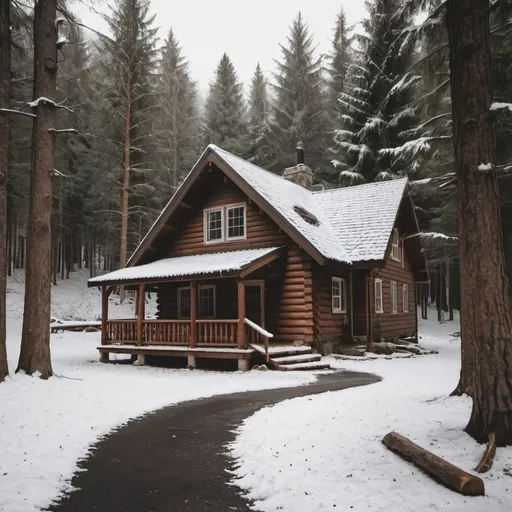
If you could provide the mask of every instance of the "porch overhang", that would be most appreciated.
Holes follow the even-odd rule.
[[[232,277],[244,277],[264,266],[282,257],[285,251],[285,247],[266,247],[268,248],[252,249],[201,254],[162,259],[147,264],[120,269],[110,273],[90,279],[88,283],[88,287],[122,285],[133,285],[151,283],[160,283],[176,281],[214,279]]]

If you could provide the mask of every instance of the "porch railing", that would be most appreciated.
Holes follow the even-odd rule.
[[[148,344],[174,344],[185,345],[189,344],[191,331],[190,326],[190,321],[186,320],[147,320],[143,322],[143,343]]]
[[[211,345],[228,345],[237,346],[238,339],[237,338],[238,320],[198,320],[196,321],[198,333],[198,344]]]
[[[119,320],[107,320],[107,340],[117,343],[129,344],[133,344],[137,337],[136,331],[137,319],[121,319]]]
[[[267,331],[260,326],[253,322],[249,319],[245,317],[244,322],[246,325],[246,337],[249,343],[259,343],[263,342],[265,350],[265,361],[268,365],[269,361],[269,339],[273,338],[273,334]],[[252,341],[253,338],[260,341]]]

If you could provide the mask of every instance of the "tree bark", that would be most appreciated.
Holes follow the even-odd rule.
[[[36,1],[34,15],[34,82],[33,95],[34,101],[39,100],[37,105],[33,110],[36,115],[33,124],[32,160],[29,215],[27,233],[27,255],[24,311],[21,349],[17,371],[23,371],[30,375],[38,371],[43,379],[49,378],[52,374],[50,347],[51,273],[51,220],[52,198],[52,176],[55,158],[55,133],[49,130],[56,128],[56,108],[55,104],[57,67],[57,33],[55,24],[57,0]],[[51,101],[43,101],[39,98],[47,98]]]
[[[447,24],[450,48],[450,63],[455,161],[458,189],[458,211],[461,293],[462,383],[472,389],[473,408],[466,432],[483,444],[494,431],[497,446],[512,444],[512,310],[502,236],[500,213],[500,200],[497,175],[494,167],[496,146],[495,122],[490,107],[492,102],[491,59],[488,0],[447,0]]]
[[[6,285],[7,263],[7,190],[9,135],[10,122],[8,113],[0,113],[0,382],[3,382],[8,374],[8,366],[6,348]],[[10,0],[0,0],[0,108],[9,108],[11,91],[10,68]]]

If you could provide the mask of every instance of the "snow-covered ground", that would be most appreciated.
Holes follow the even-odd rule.
[[[422,346],[439,351],[439,355],[430,355],[405,359],[358,361],[331,360],[332,365],[348,370],[373,372],[382,376],[384,381],[369,386],[290,400],[262,409],[246,420],[239,430],[236,442],[229,448],[236,460],[235,481],[256,503],[255,508],[262,511],[314,512],[338,510],[406,512],[410,511],[493,512],[512,510],[512,448],[498,449],[493,468],[483,476],[487,496],[475,498],[461,496],[436,483],[418,469],[387,450],[380,442],[386,433],[395,430],[469,472],[475,468],[484,449],[462,431],[470,417],[471,401],[467,398],[448,398],[458,380],[461,343],[450,334],[459,329],[454,321],[439,325],[432,310],[432,320],[420,324]]]
[[[19,271],[8,283],[7,309],[8,313],[8,355],[12,374],[0,388],[0,512],[31,512],[45,506],[69,485],[69,480],[77,468],[77,462],[101,436],[131,419],[150,411],[186,400],[239,391],[300,385],[315,380],[313,375],[266,372],[230,373],[163,369],[125,365],[103,365],[98,362],[97,347],[100,341],[100,333],[60,333],[52,335],[51,344],[53,367],[56,376],[46,381],[14,372],[18,358],[23,308],[23,274]],[[52,290],[52,316],[66,320],[99,320],[101,308],[101,299],[98,290],[86,288],[87,273],[72,273],[72,279],[59,282]],[[120,305],[115,297],[111,302],[109,315],[114,318],[132,318],[134,305],[128,301]],[[148,304],[149,315],[154,309],[154,304]]]

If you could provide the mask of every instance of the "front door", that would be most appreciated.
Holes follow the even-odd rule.
[[[264,302],[264,281],[247,281],[245,284],[246,308],[246,317],[253,322],[263,328],[265,327]]]

